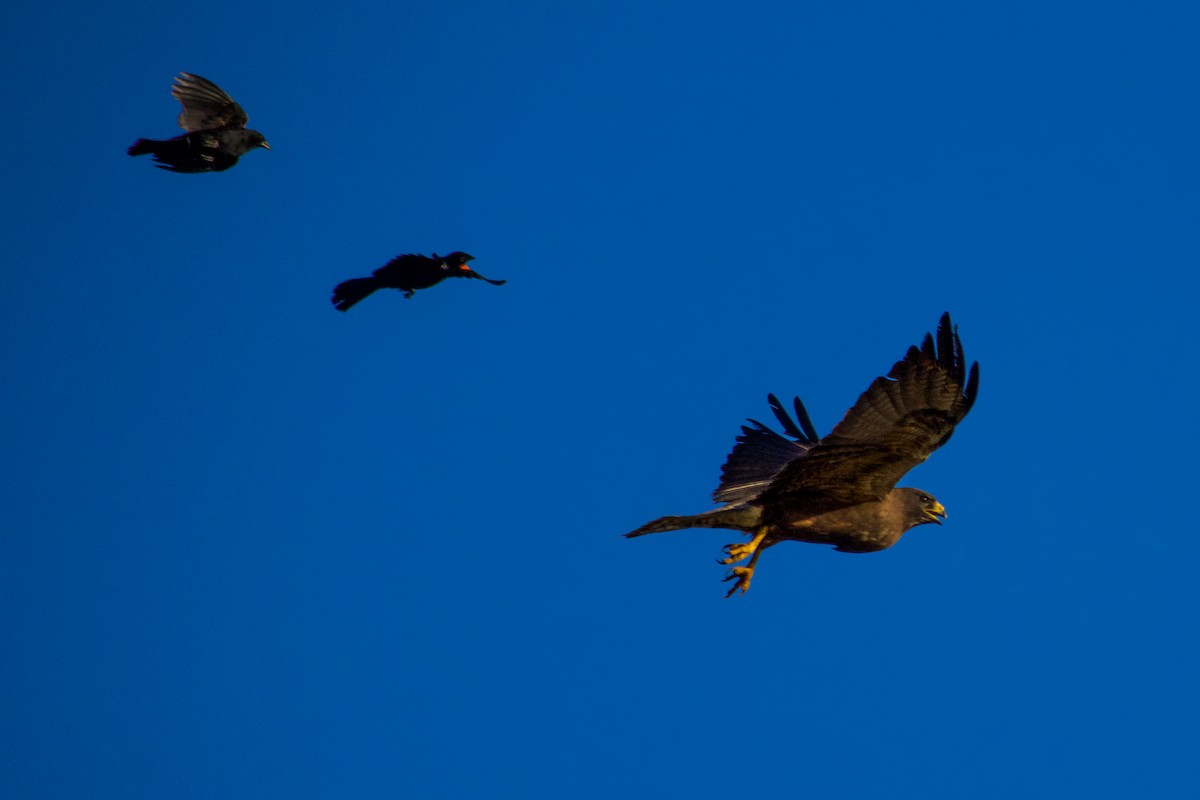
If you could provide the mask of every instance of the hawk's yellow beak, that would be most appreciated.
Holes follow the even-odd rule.
[[[924,509],[923,512],[931,521],[942,525],[942,518],[946,518],[947,514],[943,505],[939,502],[935,502],[932,508]]]

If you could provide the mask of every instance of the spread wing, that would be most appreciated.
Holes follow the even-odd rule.
[[[966,416],[976,399],[980,379],[977,362],[967,370],[962,346],[948,313],[942,316],[935,337],[928,333],[920,347],[913,346],[886,376],[876,379],[828,436],[822,439],[802,457],[786,466],[763,499],[764,503],[783,495],[804,495],[846,505],[883,498],[907,472],[948,441],[958,423]]]
[[[248,116],[239,104],[213,83],[202,77],[181,71],[172,87],[171,95],[181,102],[183,109],[178,119],[178,124],[187,131],[207,130],[227,127],[244,128],[248,121]]]
[[[373,276],[386,278],[395,277],[410,277],[420,274],[425,271],[435,271],[439,262],[426,256],[417,254],[404,254],[396,257],[373,272]]]
[[[768,394],[768,402],[777,419],[790,439],[776,432],[756,420],[749,419],[750,427],[744,425],[722,469],[721,481],[713,494],[714,502],[731,504],[745,501],[759,495],[789,463],[805,455],[817,442],[819,438],[808,414],[798,396],[793,403],[798,424],[788,414],[776,396]]]
[[[508,281],[505,279],[489,279],[473,270],[464,271],[458,270],[453,273],[458,277],[463,277],[473,279],[478,279],[483,280],[493,285],[503,285]]]

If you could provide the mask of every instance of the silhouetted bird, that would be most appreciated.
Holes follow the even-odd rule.
[[[435,252],[431,257],[415,254],[401,255],[375,271],[371,277],[351,279],[338,284],[334,289],[331,301],[338,310],[345,311],[379,289],[389,288],[403,290],[406,298],[411,298],[416,290],[432,287],[443,280],[452,277],[482,279],[494,285],[503,285],[507,280],[490,280],[466,266],[475,257],[463,252],[456,251],[441,258]]]
[[[127,150],[130,156],[152,154],[159,168],[182,173],[194,173],[226,170],[238,162],[239,157],[258,147],[270,149],[262,133],[244,128],[249,118],[239,104],[214,84],[199,76],[181,72],[175,79],[171,93],[184,106],[177,123],[189,133],[166,140],[139,139]]]
[[[877,377],[829,434],[820,438],[799,398],[794,401],[798,424],[773,394],[767,398],[787,437],[756,421],[743,429],[722,470],[722,479],[712,498],[724,506],[695,515],[660,517],[625,535],[630,537],[689,528],[720,528],[740,530],[753,535],[750,542],[726,545],[724,564],[731,565],[748,558],[747,565],[731,567],[725,580],[737,581],[727,595],[748,590],[759,558],[765,549],[787,540],[833,545],[838,551],[856,553],[878,551],[894,545],[906,531],[920,524],[938,523],[946,516],[946,510],[931,494],[915,488],[895,488],[899,479],[946,443],[975,402],[979,385],[978,363],[967,366],[960,339],[948,313],[942,315],[935,335],[926,334],[920,346],[911,346],[903,359],[895,363],[887,377]]]

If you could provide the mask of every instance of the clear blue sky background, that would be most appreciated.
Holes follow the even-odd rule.
[[[2,209],[3,482],[0,486],[0,797],[9,798],[1197,797],[1198,700],[1195,375],[1200,8],[1190,2],[488,3],[36,3],[20,0],[0,28],[5,107]],[[951,443],[907,478],[947,504],[948,525],[916,530],[889,552],[855,556],[801,544],[772,549],[747,597],[726,601],[717,557],[730,532],[690,531],[627,542],[619,536],[656,515],[702,511],[743,418],[769,419],[765,394],[802,395],[822,432],[948,309],[983,373],[980,400]],[[124,155],[134,138],[177,134],[171,78],[182,69],[211,78],[236,98],[272,144],[222,175],[172,175]],[[452,282],[405,300],[387,291],[342,316],[328,304],[330,287],[405,252],[469,250],[480,272],[510,283]]]

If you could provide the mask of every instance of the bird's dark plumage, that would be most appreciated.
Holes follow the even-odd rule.
[[[378,289],[390,288],[405,291],[405,298],[411,298],[416,290],[432,287],[446,278],[456,277],[480,279],[495,285],[503,285],[507,281],[488,279],[466,266],[474,257],[466,253],[456,251],[441,258],[435,253],[430,257],[414,254],[401,255],[375,271],[371,277],[351,279],[338,284],[334,289],[331,301],[337,310],[346,311]]]
[[[159,168],[177,172],[190,173],[223,171],[235,165],[240,157],[255,148],[271,149],[263,134],[245,128],[249,118],[240,105],[213,83],[199,76],[181,72],[172,87],[172,95],[181,102],[183,107],[178,119],[179,125],[188,133],[166,140],[139,139],[127,150],[130,156],[152,154]]]
[[[725,563],[730,565],[749,557],[748,566],[732,568],[726,579],[738,581],[728,594],[748,590],[758,557],[768,547],[785,540],[830,544],[842,552],[869,552],[890,547],[912,526],[941,521],[946,511],[929,493],[909,488],[894,488],[901,477],[949,440],[956,426],[974,406],[979,384],[978,363],[967,368],[961,343],[948,314],[943,314],[935,336],[927,334],[920,347],[913,346],[885,377],[877,378],[827,437],[819,437],[799,398],[794,399],[795,422],[773,394],[767,399],[786,437],[753,420],[742,431],[722,470],[722,479],[712,498],[725,506],[698,515],[662,517],[625,535],[629,537],[692,527],[730,528],[754,534],[750,543],[727,545]]]

